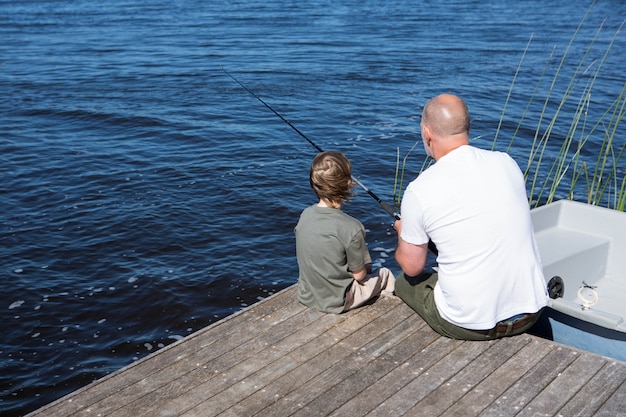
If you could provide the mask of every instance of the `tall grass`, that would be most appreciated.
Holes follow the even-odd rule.
[[[559,61],[546,92],[536,124],[531,146],[527,150],[526,166],[523,170],[529,191],[529,204],[534,207],[562,198],[583,201],[589,204],[602,205],[624,211],[626,174],[620,164],[626,145],[626,138],[618,136],[625,134],[618,129],[626,114],[626,83],[618,87],[616,98],[600,97],[607,107],[592,101],[593,89],[608,56],[623,27],[624,21],[618,28],[601,56],[588,62],[593,55],[594,46],[603,27],[598,28],[566,82],[565,90],[555,97],[556,86],[562,83],[562,72],[579,32],[591,10],[592,5],[581,21]],[[552,53],[536,85],[533,93],[506,150],[510,151],[515,145],[515,140],[520,129],[527,118],[526,112],[534,104],[552,62]],[[527,45],[517,70],[506,100],[507,103],[512,95],[527,49]],[[491,149],[496,149],[496,143],[505,115],[503,111]],[[550,145],[556,157],[547,157],[546,150]],[[553,132],[557,130],[567,132],[563,138]],[[595,160],[590,157],[582,154],[596,155]],[[589,116],[591,105],[593,112],[594,117]]]
[[[532,41],[532,36],[522,54],[504,103],[491,148],[514,154],[523,172],[527,185],[530,206],[535,207],[560,199],[570,199],[624,211],[626,204],[626,162],[623,158],[626,147],[626,133],[622,123],[626,114],[626,83],[623,79],[617,83],[614,97],[595,93],[594,87],[601,76],[601,71],[623,27],[624,21],[616,30],[607,46],[598,53],[596,43],[605,26],[603,22],[583,49],[575,42],[592,8],[592,4],[579,24],[561,56],[556,56],[556,48],[552,50],[529,95],[528,101],[523,112],[510,117],[507,112],[510,100],[529,91],[524,71],[524,61]],[[400,154],[398,149],[396,165],[396,180],[394,184],[394,200],[400,204],[406,160],[416,146],[414,145],[404,158],[400,169]],[[503,133],[505,124],[515,119],[513,132],[506,132],[510,137],[508,144],[502,145],[498,140]],[[573,51],[583,54],[572,63]],[[522,138],[520,132],[532,132],[532,141],[528,134]],[[426,168],[433,161],[425,161],[421,170]],[[568,68],[573,68],[573,72],[566,74]]]

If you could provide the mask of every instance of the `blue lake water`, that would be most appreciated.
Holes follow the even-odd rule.
[[[472,114],[473,145],[491,147],[513,78],[527,43],[532,38],[508,105],[498,143],[507,144],[552,53],[552,75],[565,51],[569,52],[547,108],[554,111],[571,75],[589,49],[580,88],[571,96],[575,106],[626,15],[626,3],[620,0],[599,0],[591,10],[570,49],[566,48],[591,2],[527,0],[435,1],[388,0],[140,1],[0,1],[0,282],[0,416],[22,415],[52,401],[290,285],[297,281],[293,228],[302,209],[316,200],[308,185],[308,168],[316,149],[225,74],[222,67],[234,75],[323,149],[341,150],[353,161],[354,175],[386,202],[393,200],[397,151],[403,157],[419,138],[419,113],[428,98],[446,91],[464,96]],[[374,263],[399,271],[392,257],[395,243],[387,214],[363,191],[344,209],[365,223]],[[589,118],[604,112],[624,87],[626,38],[620,33],[605,60],[590,97]],[[548,75],[510,153],[523,164],[552,78]],[[426,157],[419,143],[408,159],[405,184],[419,172]],[[554,153],[570,125],[556,125],[548,153]],[[584,153],[592,162],[599,151],[602,134],[592,136]],[[617,174],[623,176],[624,164],[620,162]]]

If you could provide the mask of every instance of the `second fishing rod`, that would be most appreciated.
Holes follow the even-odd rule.
[[[277,116],[297,133],[306,140],[319,152],[323,152],[323,149],[320,147],[304,134],[290,122],[268,104],[234,76],[222,67],[223,72],[227,75],[267,108]],[[397,220],[401,219],[400,215],[395,207],[387,203],[380,198],[353,175],[352,174],[351,179],[370,195],[386,212]],[[437,254],[437,250],[432,241],[429,241],[429,248],[433,253]]]

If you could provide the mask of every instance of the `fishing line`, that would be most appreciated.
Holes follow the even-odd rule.
[[[296,127],[251,90],[234,76],[221,66],[221,68],[225,74],[229,76],[232,79],[251,95],[277,116],[309,143],[319,152],[325,152],[319,146],[304,134]],[[401,219],[400,215],[395,207],[387,203],[380,198],[373,192],[366,187],[366,186],[353,175],[351,177],[352,181],[359,185],[366,192],[391,216],[397,220]],[[429,241],[428,247],[434,254],[438,253],[436,248],[432,241]]]
[[[306,140],[319,152],[324,152],[322,148],[320,147],[280,114],[276,111],[262,99],[231,74],[222,67],[223,71],[249,93],[288,125],[302,137]],[[360,181],[352,175],[351,180],[357,184],[375,200],[376,200],[387,213],[396,219],[400,221],[400,216],[397,210],[392,206],[381,199],[374,193],[370,190]]]

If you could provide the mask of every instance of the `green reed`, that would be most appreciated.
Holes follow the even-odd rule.
[[[404,183],[404,176],[407,162],[408,158],[411,154],[417,145],[422,141],[418,140],[413,145],[410,149],[405,155],[400,168],[400,150],[401,149],[397,148],[396,160],[396,167],[394,183],[393,195],[394,203],[399,206],[401,202],[402,192],[403,194],[402,186]],[[431,165],[434,161],[430,158],[427,157],[423,162],[420,171],[420,173]]]
[[[549,104],[554,100],[555,88],[561,77],[562,70],[577,35],[585,19],[583,18],[559,62],[544,100],[531,145],[527,151],[528,157],[524,173],[528,186],[531,206],[550,203],[558,197],[584,201],[595,206],[601,204],[617,209],[624,206],[624,176],[624,170],[619,168],[626,143],[626,138],[619,138],[619,127],[625,116],[626,93],[626,83],[620,87],[621,91],[606,109],[593,108],[596,119],[590,119],[590,109],[592,105],[593,88],[616,39],[620,33],[624,22],[617,30],[601,57],[587,64],[602,27],[597,30],[569,78],[556,106]],[[553,148],[557,145],[556,157],[549,160],[545,152],[549,145]],[[588,139],[602,137],[600,149],[591,149],[593,142]],[[596,161],[592,161],[582,157],[583,149],[589,153],[597,155]],[[564,138],[554,138],[557,125],[561,131],[566,130]],[[512,148],[517,129],[507,150]],[[534,92],[526,109],[536,97]],[[579,195],[581,189],[586,191],[586,195]],[[543,80],[545,70],[535,90]],[[566,107],[573,107],[573,111],[565,111]],[[593,169],[589,171],[589,165],[593,165]],[[498,129],[502,124],[503,113]],[[568,192],[563,195],[564,187]],[[518,128],[524,120],[524,114]],[[578,90],[582,83],[582,91]]]
[[[594,93],[594,85],[601,75],[601,70],[625,22],[620,25],[604,50],[597,52],[596,43],[604,27],[603,22],[584,48],[580,48],[575,42],[593,7],[593,2],[581,20],[560,58],[556,57],[556,48],[551,51],[530,95],[523,113],[512,118],[518,120],[504,151],[516,155],[527,184],[531,208],[549,203],[557,199],[571,199],[624,211],[626,204],[626,171],[622,160],[626,146],[622,122],[626,114],[626,81],[616,87],[617,96],[613,98]],[[492,143],[492,150],[496,150],[507,115],[507,108],[511,99],[517,96],[516,89],[528,90],[523,72],[525,59],[532,41],[532,35],[523,52],[508,92]],[[406,161],[416,146],[417,142],[404,157],[400,170],[400,151],[397,152],[394,200],[400,204]],[[530,145],[517,143],[521,129],[534,131]],[[582,57],[570,64],[572,52],[582,51]],[[434,162],[427,157],[422,166],[422,171]],[[565,76],[566,68],[573,68],[573,72]],[[532,108],[540,109],[537,115],[531,113]],[[525,154],[526,162],[520,162]]]

